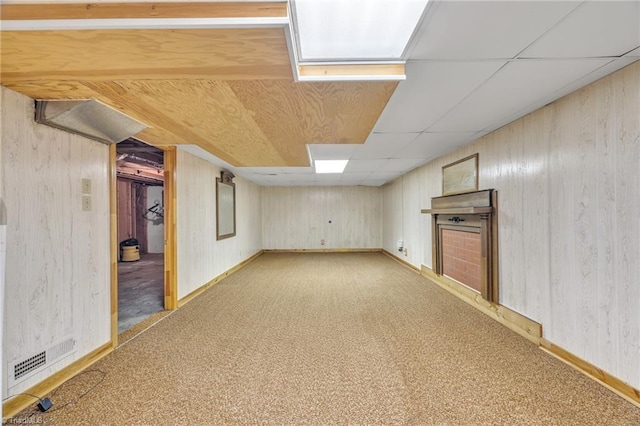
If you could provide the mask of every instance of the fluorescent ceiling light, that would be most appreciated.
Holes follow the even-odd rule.
[[[343,173],[344,170],[349,160],[315,160],[315,170],[317,174],[324,173]]]
[[[428,0],[292,0],[294,24],[297,32],[299,61],[374,60],[389,60],[400,59],[422,15]]]

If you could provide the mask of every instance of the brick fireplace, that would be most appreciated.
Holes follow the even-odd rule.
[[[481,258],[480,254],[481,244],[480,232],[464,231],[448,229],[442,229],[442,246],[443,274],[453,278],[479,292],[481,291]]]
[[[444,275],[480,293],[483,298],[491,302],[498,303],[497,192],[493,189],[462,194],[431,198],[431,208],[421,211],[432,215],[432,235],[433,271],[438,275]]]

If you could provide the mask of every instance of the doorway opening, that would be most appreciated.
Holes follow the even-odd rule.
[[[164,151],[133,139],[129,139],[116,145],[116,178],[118,255],[117,270],[117,304],[118,334],[129,329],[152,315],[165,309],[165,191]]]

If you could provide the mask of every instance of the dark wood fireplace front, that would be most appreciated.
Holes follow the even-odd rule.
[[[433,271],[438,275],[445,275],[480,293],[484,299],[498,304],[498,250],[497,227],[497,191],[491,189],[463,194],[431,198],[431,209],[423,209],[422,213],[432,214],[432,235]]]

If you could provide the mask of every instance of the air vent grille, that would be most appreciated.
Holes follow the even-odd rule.
[[[27,359],[26,359],[15,365],[14,370],[14,377],[16,380],[24,376],[33,371],[46,364],[46,352],[44,351]]]
[[[69,338],[55,343],[48,348],[42,351],[8,363],[8,387],[10,388],[36,374],[46,368],[50,367],[56,363],[76,352],[76,347],[77,341],[73,338]]]
[[[52,347],[47,350],[47,359],[51,360],[53,361],[70,352],[74,349],[75,343],[74,339],[69,339],[62,342]]]

